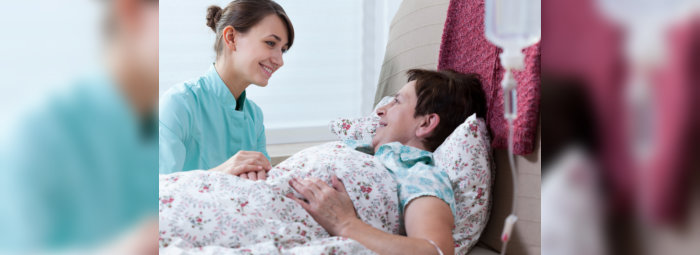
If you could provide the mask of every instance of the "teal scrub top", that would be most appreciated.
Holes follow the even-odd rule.
[[[158,148],[156,112],[151,113],[150,118],[139,117],[110,77],[103,72],[97,72],[55,93],[25,114],[13,124],[0,147],[0,202],[0,252],[29,252],[33,250],[60,249],[71,247],[88,247],[111,242],[147,217],[157,220],[158,206],[158,176],[156,172]]]
[[[269,159],[266,149],[266,142],[262,111],[256,104],[247,98],[245,90],[237,101],[212,65],[205,74],[195,79],[176,85],[168,90],[159,100],[159,174],[165,174],[183,171],[202,169],[210,169],[219,165],[227,160],[241,150],[261,152]]]

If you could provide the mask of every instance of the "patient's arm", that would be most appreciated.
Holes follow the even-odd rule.
[[[405,209],[405,224],[407,236],[394,235],[384,232],[369,225],[358,219],[351,201],[343,184],[333,177],[333,187],[329,187],[325,182],[316,179],[308,180],[290,180],[290,185],[304,196],[309,202],[300,200],[290,195],[290,197],[302,205],[316,221],[320,224],[332,235],[347,237],[359,242],[368,248],[380,254],[438,254],[437,249],[427,240],[432,240],[444,254],[454,254],[454,244],[452,236],[453,217],[449,205],[440,199],[432,196],[420,197],[410,202]]]
[[[407,236],[393,235],[374,228],[358,219],[343,229],[340,235],[346,237],[353,239],[359,242],[370,249],[380,254],[438,254],[436,248],[426,240],[432,240],[435,244],[439,246],[443,254],[454,254],[454,245],[452,234],[453,217],[449,205],[438,198],[430,196],[418,198],[414,200],[406,207],[405,214],[405,224]]]

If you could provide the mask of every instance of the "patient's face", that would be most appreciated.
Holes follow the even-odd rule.
[[[372,141],[372,144],[375,149],[381,145],[386,143],[398,141],[405,145],[412,141],[417,141],[416,130],[419,126],[420,122],[418,118],[414,118],[416,103],[417,105],[417,97],[415,91],[415,81],[411,81],[405,85],[395,96],[394,101],[378,109],[377,113],[380,117],[380,124]]]

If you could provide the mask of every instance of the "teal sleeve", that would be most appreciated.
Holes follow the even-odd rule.
[[[456,215],[455,202],[454,193],[447,173],[434,166],[427,165],[421,162],[416,164],[410,168],[405,170],[397,179],[399,191],[398,191],[400,202],[400,210],[403,214],[406,207],[412,200],[426,196],[433,196],[439,198],[448,204],[454,216]]]
[[[181,171],[183,170],[186,154],[185,145],[178,136],[162,123],[159,123],[159,174],[167,174]]]
[[[271,160],[271,159],[266,149],[266,142],[265,129],[263,125],[261,125],[261,127],[258,133],[258,141],[257,148],[269,159],[267,160]]]
[[[266,139],[263,114],[261,108],[255,104],[251,100],[250,104],[254,107],[255,120],[256,124],[255,123],[256,131],[255,129],[257,140],[256,147],[260,152],[264,154],[267,159],[271,161],[271,159],[266,149]]]
[[[188,101],[184,98],[182,91],[178,93],[167,93],[161,98],[159,108],[159,174],[166,174],[183,171],[186,156],[186,148],[185,143],[189,126],[189,120]]]

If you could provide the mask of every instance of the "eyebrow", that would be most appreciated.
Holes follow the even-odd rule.
[[[274,34],[270,34],[269,36],[271,36],[275,38],[276,40],[281,42],[281,38],[278,36]]]

